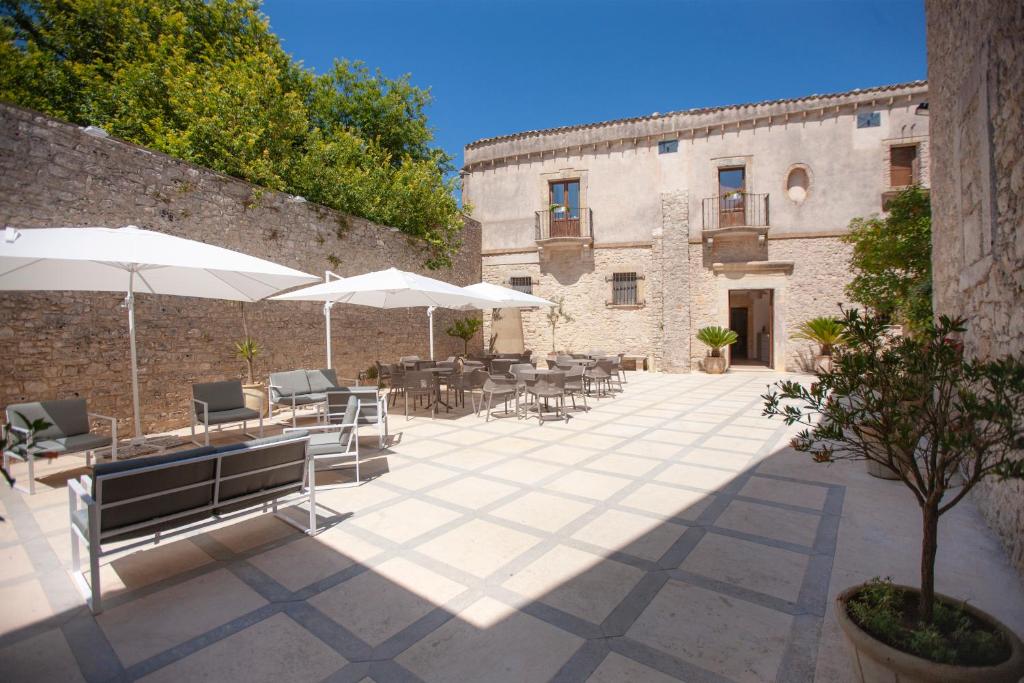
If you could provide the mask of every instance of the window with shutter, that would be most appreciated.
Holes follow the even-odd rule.
[[[895,146],[890,148],[890,187],[903,187],[915,184],[917,177],[917,145]]]
[[[612,279],[612,305],[639,305],[638,284],[637,272],[626,272],[624,273],[614,273]]]
[[[510,288],[527,294],[533,294],[532,287],[532,278],[527,276],[528,277],[511,277],[509,283]]]

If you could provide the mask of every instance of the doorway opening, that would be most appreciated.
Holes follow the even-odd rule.
[[[729,327],[738,335],[738,341],[729,348],[730,365],[772,367],[773,362],[772,355],[773,319],[774,311],[773,307],[774,293],[772,289],[753,289],[749,290],[729,290]]]

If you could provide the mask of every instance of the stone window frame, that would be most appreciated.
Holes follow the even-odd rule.
[[[794,204],[799,205],[807,201],[811,195],[814,184],[814,175],[809,165],[804,162],[795,162],[788,167],[783,176],[782,183],[782,194],[786,199]],[[807,185],[805,195],[802,200],[794,200],[789,195],[789,179],[792,172],[798,169],[803,170],[807,176]]]
[[[916,151],[917,167],[913,184],[924,185],[926,173],[928,136],[915,136],[902,138],[891,138],[883,141],[882,150],[883,185],[886,191],[901,190],[911,186],[896,186],[892,184],[891,171],[892,173],[891,159],[892,149],[896,147],[915,147]]]
[[[753,192],[754,183],[753,162],[753,155],[735,155],[727,157],[720,157],[711,159],[712,163],[711,176],[711,185],[714,196],[717,196],[719,189],[719,175],[720,171],[736,168],[744,168],[744,192],[750,193]]]
[[[548,210],[550,205],[550,184],[554,182],[575,180],[579,182],[579,194],[580,210],[591,208],[589,201],[589,173],[587,169],[579,168],[565,168],[540,174],[539,193],[539,210],[544,211]]]
[[[644,308],[647,304],[646,299],[647,290],[646,275],[643,268],[638,264],[631,263],[617,267],[609,274],[605,276],[606,288],[606,297],[605,304],[606,308],[631,310]],[[614,304],[614,275],[635,273],[636,281],[636,303]]]
[[[517,291],[524,291],[519,289],[513,284],[513,280],[522,279],[529,280],[530,284],[530,291],[524,293],[533,294],[533,289],[538,283],[532,275],[525,273],[512,273],[507,279],[504,284],[506,286]]]

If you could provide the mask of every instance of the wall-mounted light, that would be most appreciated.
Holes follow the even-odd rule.
[[[928,116],[929,114],[929,103],[926,101],[918,104],[915,110],[915,115]]]

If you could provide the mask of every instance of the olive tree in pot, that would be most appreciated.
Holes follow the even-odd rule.
[[[832,356],[834,348],[843,343],[843,321],[830,317],[819,317],[804,321],[790,339],[809,341],[819,346],[819,353],[814,356],[814,372],[828,371],[831,367]]]
[[[884,319],[844,311],[845,343],[833,359],[833,366],[808,387],[796,381],[779,381],[764,394],[766,416],[781,416],[787,424],[805,426],[791,443],[797,450],[810,453],[815,461],[869,460],[888,470],[909,489],[921,509],[922,527],[919,589],[878,580],[852,587],[837,596],[837,618],[855,653],[855,666],[861,681],[1017,681],[1024,673],[1024,645],[1010,630],[980,610],[935,593],[935,567],[939,520],[986,477],[1024,479],[1024,464],[1013,453],[1024,445],[1024,363],[1020,359],[968,360],[955,336],[964,330],[963,321],[946,318],[912,338],[888,335]]]
[[[730,329],[717,326],[708,326],[700,329],[697,334],[697,340],[706,345],[709,350],[709,354],[704,360],[704,370],[709,374],[721,374],[727,371],[726,358],[722,354],[722,349],[738,341],[738,335]]]
[[[468,357],[468,344],[476,335],[483,325],[483,321],[479,318],[472,317],[463,319],[456,320],[451,326],[446,329],[446,334],[449,336],[462,339],[464,343],[464,355]]]

